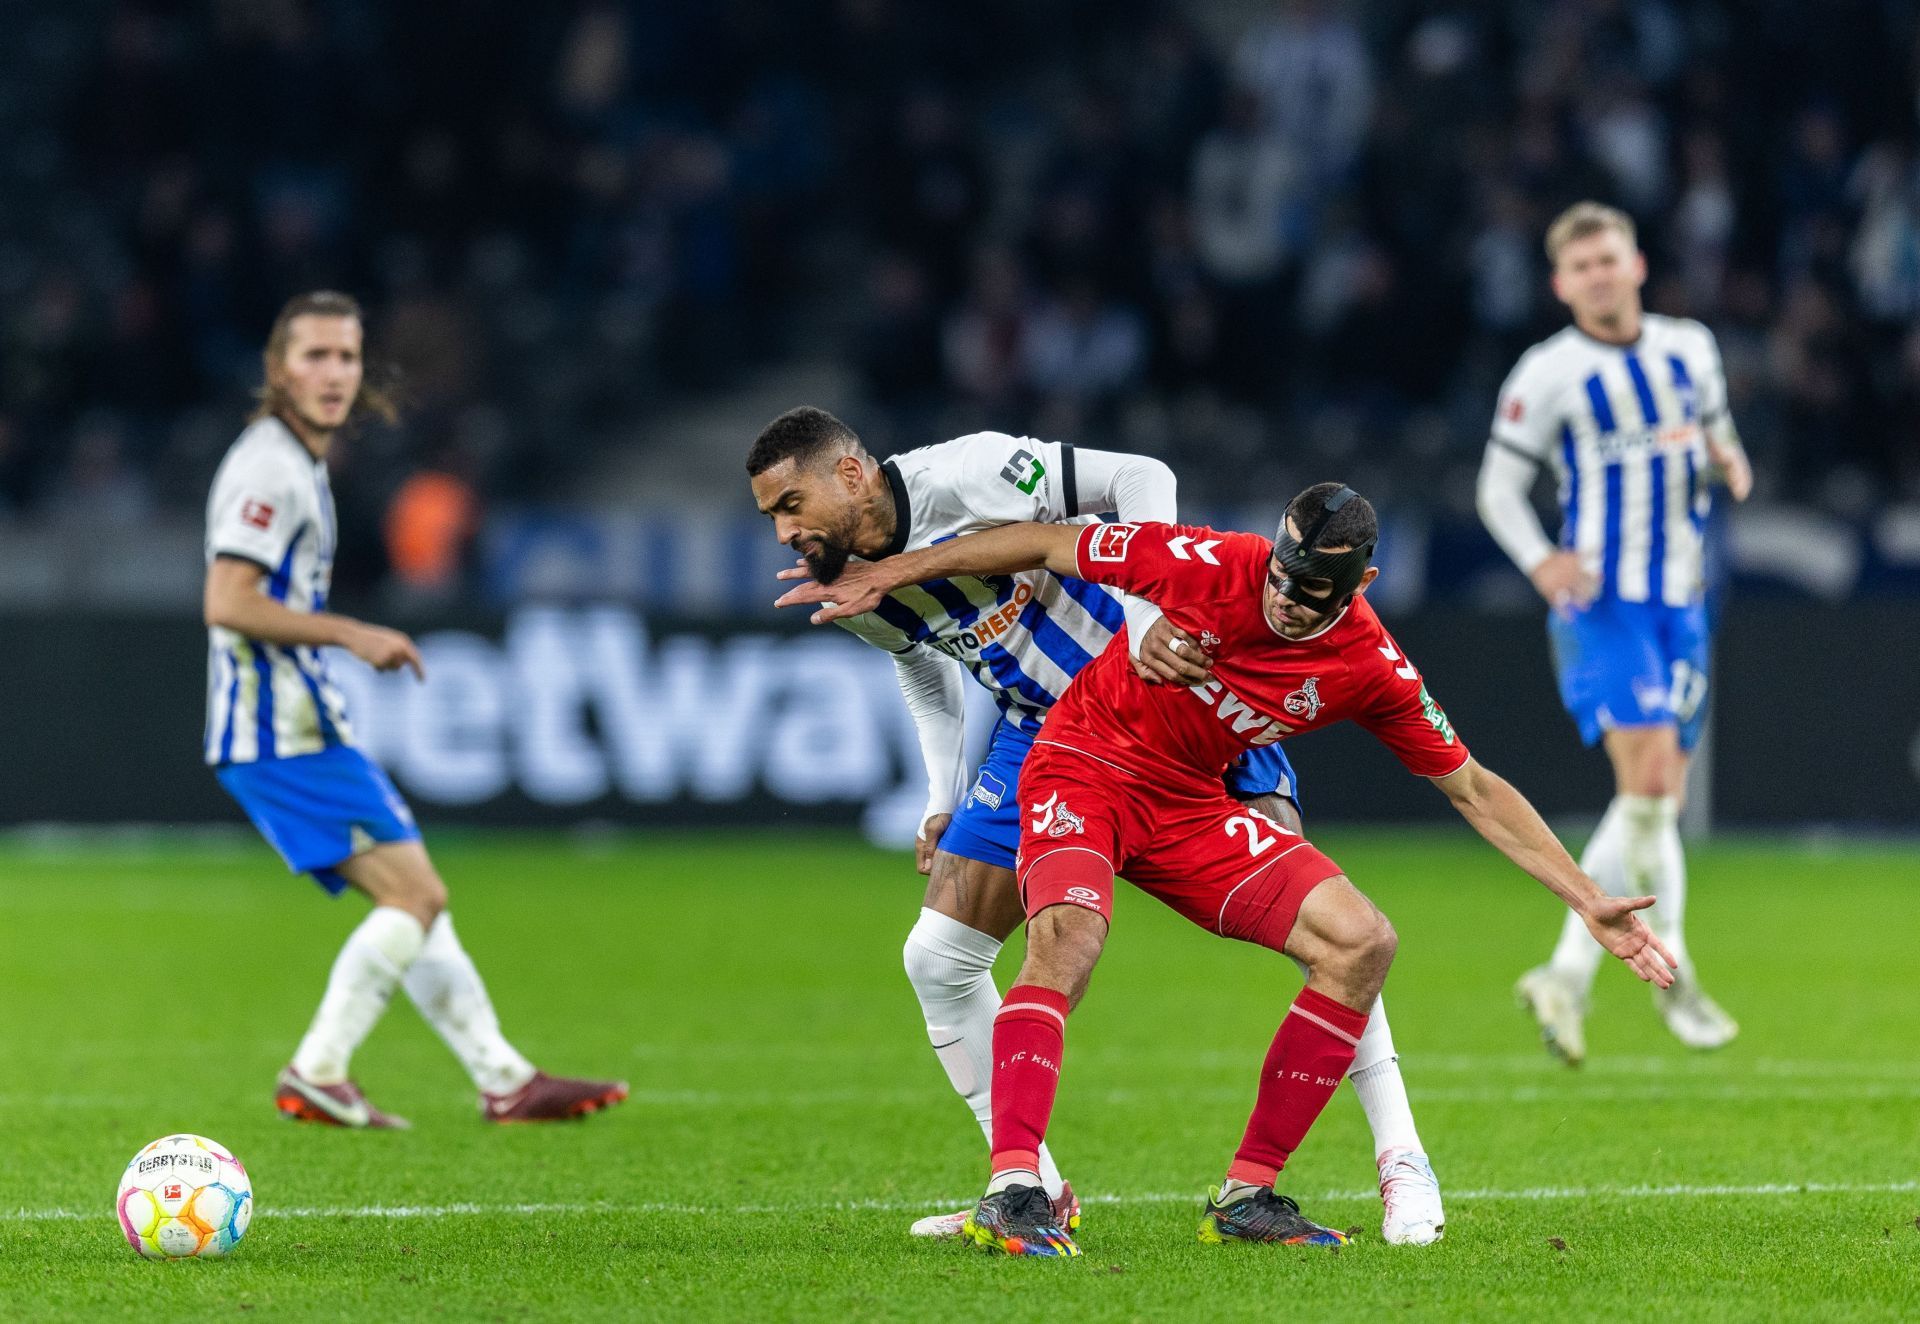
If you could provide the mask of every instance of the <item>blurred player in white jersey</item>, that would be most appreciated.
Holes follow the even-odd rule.
[[[1012,870],[1021,827],[1016,792],[1022,764],[1048,711],[1073,677],[1125,626],[1137,669],[1150,680],[1189,686],[1208,680],[1207,640],[1187,637],[1147,602],[1038,569],[1007,577],[943,579],[891,593],[874,612],[838,622],[865,641],[894,655],[900,685],[920,737],[931,788],[915,856],[929,882],[919,920],[906,940],[905,962],[937,1056],[989,1139],[992,1027],[1001,1002],[991,971],[1003,941],[1025,918]],[[844,423],[823,410],[800,407],[767,425],[746,461],[757,505],[773,519],[777,538],[802,554],[801,566],[785,574],[834,581],[852,556],[876,560],[978,530],[1021,521],[1086,523],[1109,511],[1128,521],[1175,519],[1175,476],[1157,460],[984,431],[877,462]],[[1384,1207],[1383,1236],[1395,1243],[1426,1244],[1442,1236],[1440,1191],[1415,1127],[1383,1005],[1375,1005],[1350,1074],[1373,1131]],[[1228,774],[1230,792],[1291,829],[1299,826],[1297,787],[1287,757],[1275,745],[1249,753]],[[989,690],[1001,712],[985,760],[970,781],[963,753],[963,669]],[[1079,1205],[1043,1146],[1040,1175],[1062,1221],[1077,1226]],[[965,1210],[919,1220],[915,1235],[959,1236]]]
[[[1678,826],[1689,759],[1704,725],[1709,669],[1709,624],[1704,604],[1703,534],[1715,481],[1743,501],[1752,487],[1751,469],[1729,415],[1725,377],[1714,336],[1699,322],[1645,313],[1640,300],[1647,266],[1626,213],[1585,201],[1558,216],[1545,236],[1555,294],[1572,311],[1573,325],[1526,351],[1503,386],[1478,484],[1478,507],[1489,530],[1550,605],[1549,628],[1561,696],[1587,744],[1604,743],[1615,773],[1616,793],[1581,860],[1584,871],[1617,896],[1649,892],[1658,898],[1649,922],[1682,964],[1673,985],[1654,994],[1668,1028],[1690,1048],[1717,1049],[1737,1035],[1737,1024],[1701,988],[1683,936],[1687,871]],[[1515,993],[1539,1022],[1547,1048],[1574,1066],[1584,1059],[1587,997],[1603,951],[1579,924],[1566,925],[1550,962],[1523,975]],[[1546,536],[1528,498],[1543,467],[1556,478],[1563,525],[1557,545]]]
[[[321,1006],[277,1085],[275,1104],[289,1118],[347,1127],[396,1128],[407,1123],[372,1106],[349,1076],[350,1059],[400,986],[459,1058],[476,1084],[482,1116],[496,1122],[548,1121],[583,1115],[625,1099],[626,1084],[552,1077],[537,1071],[503,1036],[483,982],[451,927],[446,889],[429,858],[411,813],[385,773],[355,747],[344,700],[329,675],[324,646],[342,646],[380,671],[408,668],[424,680],[420,655],[407,635],[326,611],[337,531],[325,460],[333,438],[363,408],[392,412],[378,394],[363,390],[362,318],[350,296],[322,291],[296,297],[282,309],[267,340],[261,405],[216,473],[208,503],[204,616],[211,638],[205,761],[294,872],[307,872],[331,895],[357,888],[374,907],[346,941],[333,966]]]

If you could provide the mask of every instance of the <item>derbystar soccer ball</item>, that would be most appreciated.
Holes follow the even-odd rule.
[[[185,1133],[166,1136],[145,1146],[128,1163],[119,1185],[115,1206],[122,1231],[133,1248],[149,1259],[217,1257],[230,1253],[247,1232],[253,1209],[251,1182],[243,1165],[224,1147],[204,1137]]]

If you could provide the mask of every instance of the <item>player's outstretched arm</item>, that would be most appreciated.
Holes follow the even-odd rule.
[[[203,620],[209,626],[227,628],[255,641],[282,646],[343,646],[379,671],[410,668],[418,679],[424,679],[424,666],[417,648],[407,634],[332,613],[295,611],[261,591],[267,573],[255,563],[230,556],[217,556],[209,567],[203,594]]]
[[[1450,775],[1430,779],[1484,838],[1581,916],[1600,945],[1627,964],[1639,978],[1663,988],[1672,984],[1677,961],[1635,913],[1654,905],[1655,897],[1620,898],[1609,896],[1582,872],[1530,803],[1510,784],[1469,757],[1465,765]]]
[[[1006,574],[1043,567],[1061,575],[1077,575],[1076,545],[1083,526],[1014,522],[873,562],[853,562],[830,585],[809,581],[790,590],[776,601],[776,606],[823,605],[810,619],[820,624],[873,611],[887,594],[903,586],[949,577]],[[781,578],[799,578],[806,574],[804,566],[781,572]]]

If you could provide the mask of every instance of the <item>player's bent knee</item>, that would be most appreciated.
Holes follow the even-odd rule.
[[[1099,912],[1063,902],[1041,910],[1028,920],[1027,953],[1022,967],[1021,982],[1039,983],[1078,998],[1102,952],[1108,924]]]
[[[903,966],[910,982],[921,999],[951,997],[966,990],[985,977],[989,979],[998,942],[977,931],[969,931],[957,921],[943,915],[933,917],[923,914],[906,938],[902,951]]]

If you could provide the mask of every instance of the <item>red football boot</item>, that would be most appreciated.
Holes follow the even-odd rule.
[[[480,1102],[483,1118],[498,1123],[544,1122],[576,1119],[611,1107],[628,1098],[629,1088],[626,1082],[606,1082],[550,1076],[537,1070],[532,1079],[518,1090],[499,1094],[483,1093]]]
[[[279,1074],[274,1102],[279,1111],[291,1120],[358,1129],[410,1129],[411,1123],[403,1118],[387,1114],[372,1105],[352,1081],[329,1085],[322,1085],[309,1081],[290,1065]]]

